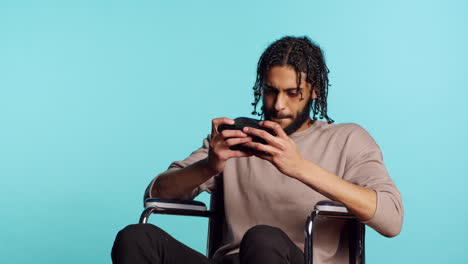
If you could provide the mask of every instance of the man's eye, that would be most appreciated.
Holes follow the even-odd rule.
[[[275,90],[270,88],[265,88],[264,90],[264,94],[274,94],[275,92]]]
[[[288,96],[293,97],[295,97],[299,95],[300,93],[298,89],[294,89],[296,90],[288,90],[288,93],[287,91]]]

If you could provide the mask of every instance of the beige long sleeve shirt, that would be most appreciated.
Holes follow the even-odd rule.
[[[281,228],[299,248],[304,249],[304,227],[306,218],[318,201],[329,199],[297,180],[282,174],[270,162],[254,157],[236,158],[228,160],[223,173],[213,177],[188,194],[185,198],[192,199],[202,191],[212,192],[216,188],[224,188],[225,217],[227,226],[223,245],[214,255],[218,256],[238,252],[240,242],[245,232],[254,225],[265,224]],[[303,157],[347,181],[377,191],[377,208],[374,216],[364,223],[383,235],[390,237],[395,236],[400,232],[403,219],[403,208],[400,193],[389,176],[384,164],[380,148],[367,131],[355,123],[331,124],[318,120],[309,128],[290,135]],[[340,219],[317,223],[318,232],[314,237],[314,263],[347,263],[348,246],[343,236],[343,223]],[[207,137],[201,147],[184,160],[175,162],[170,165],[169,170],[177,170],[207,157],[209,142]],[[216,177],[223,177],[223,186],[217,186]],[[147,188],[146,197],[154,183],[154,179]]]

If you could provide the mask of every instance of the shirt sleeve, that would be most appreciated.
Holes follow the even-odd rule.
[[[385,236],[390,237],[398,235],[401,231],[403,220],[403,208],[401,195],[393,181],[390,177],[383,161],[383,156],[379,147],[369,133],[357,124],[353,124],[353,128],[349,134],[345,148],[348,148],[347,152],[348,154],[343,179],[360,186],[368,188],[375,191],[377,195],[377,207],[373,217],[368,220],[363,222]]]
[[[151,191],[155,183],[155,181],[159,175],[167,172],[181,169],[201,160],[207,158],[208,155],[209,143],[210,138],[208,137],[204,139],[201,147],[190,154],[186,159],[179,161],[172,162],[166,171],[157,175],[150,183],[146,189],[144,195],[144,200],[151,197]],[[199,194],[204,191],[212,192],[215,190],[217,181],[214,179],[220,175],[215,175],[202,184],[195,188],[189,193],[182,197],[183,200],[191,200]]]

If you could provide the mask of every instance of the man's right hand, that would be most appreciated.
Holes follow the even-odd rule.
[[[249,135],[239,130],[223,130],[220,134],[218,131],[218,127],[223,124],[227,124],[231,125],[234,124],[234,120],[227,118],[223,117],[221,118],[217,118],[212,120],[212,129],[210,139],[209,149],[208,156],[208,168],[213,175],[221,173],[224,169],[226,161],[231,158],[246,157],[252,156],[252,154],[236,150],[231,150],[229,147],[239,144],[249,142],[253,139]]]
[[[234,124],[234,120],[226,118],[218,118],[212,120],[212,129],[209,146],[208,157],[191,164],[181,169],[173,170],[169,170],[160,174],[156,179],[152,188],[148,192],[148,196],[169,199],[183,199],[189,196],[195,188],[213,176],[222,172],[225,166],[226,160],[237,157],[247,157],[253,155],[240,151],[234,151],[228,148],[237,144],[241,144],[252,140],[250,136],[239,130],[225,130],[218,134],[218,126],[222,124]]]

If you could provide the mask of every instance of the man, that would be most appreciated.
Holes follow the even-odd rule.
[[[256,82],[254,86],[254,114],[261,99],[263,104],[261,114],[264,118],[260,125],[274,131],[274,135],[255,128],[246,128],[242,131],[234,130],[225,130],[219,133],[217,128],[222,124],[233,124],[233,120],[228,118],[217,118],[212,121],[212,130],[202,147],[194,152],[185,160],[172,163],[167,171],[157,176],[148,187],[144,197],[191,199],[203,191],[212,191],[216,188],[223,188],[224,194],[226,229],[222,246],[211,260],[180,243],[158,228],[152,225],[130,225],[117,234],[112,254],[114,263],[303,263],[304,224],[307,215],[314,204],[321,200],[333,200],[341,202],[364,223],[386,236],[391,237],[399,233],[402,225],[403,209],[400,194],[390,178],[384,165],[379,147],[369,134],[359,125],[351,123],[335,124],[327,114],[328,71],[320,48],[307,38],[284,37],[270,45],[261,56],[258,65]],[[315,263],[343,263],[346,258],[346,245],[342,237],[343,223],[339,221],[329,221],[314,243]],[[255,151],[244,152],[228,148],[240,144]],[[262,137],[268,144],[251,141],[253,136]],[[329,122],[317,120],[318,115]],[[312,109],[313,117],[308,114]],[[223,184],[219,184],[221,177]]]

